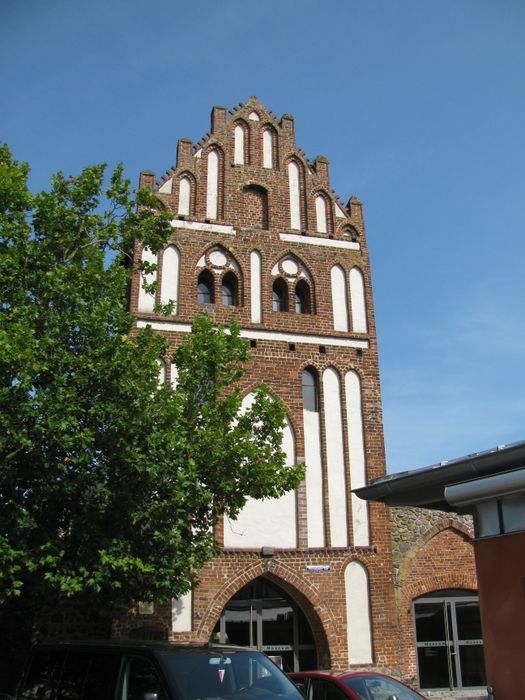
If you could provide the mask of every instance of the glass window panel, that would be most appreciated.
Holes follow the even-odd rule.
[[[449,662],[446,645],[436,647],[418,647],[417,651],[418,655],[419,681],[421,689],[438,688],[450,688],[449,667]]]
[[[418,642],[429,641],[446,641],[446,636],[444,612],[444,606],[442,602],[434,603],[414,604],[417,640]]]
[[[263,645],[293,645],[293,623],[294,613],[292,607],[288,605],[281,605],[277,604],[262,608],[263,634]]]
[[[503,514],[504,532],[512,532],[525,530],[525,496],[519,495],[514,496],[507,496],[501,500]]]
[[[318,387],[317,377],[312,370],[305,369],[302,373],[302,385],[303,407],[304,410],[315,412],[319,412]]]
[[[462,683],[463,687],[478,687],[486,685],[486,681],[484,668],[483,645],[461,645],[459,650],[460,656]]]
[[[130,659],[126,669],[121,700],[143,700],[145,694],[156,693],[158,700],[167,700],[162,683],[153,664],[147,659],[138,657]]]
[[[471,602],[456,602],[455,605],[457,624],[458,640],[482,640],[482,635],[479,604],[476,600]]]
[[[65,651],[41,651],[35,653],[31,663],[29,673],[19,697],[25,700],[28,699],[48,700],[54,697],[55,686],[58,680],[65,658]]]
[[[497,500],[476,504],[476,516],[477,536],[482,537],[500,534],[500,525]]]

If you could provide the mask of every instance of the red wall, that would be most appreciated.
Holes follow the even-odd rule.
[[[484,642],[484,649],[488,684],[494,687],[496,700],[514,700],[525,695],[525,532],[474,541]]]

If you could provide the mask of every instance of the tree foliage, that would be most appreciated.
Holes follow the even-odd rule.
[[[237,327],[215,329],[208,316],[197,316],[191,332],[168,359],[178,370],[177,388],[159,382],[158,357],[166,357],[167,341],[149,328],[137,329],[125,306],[132,270],[129,263],[135,240],[157,252],[165,245],[171,228],[154,195],[146,190],[133,193],[119,166],[105,185],[105,166],[88,167],[76,179],[55,175],[50,190],[34,195],[27,188],[28,165],[15,162],[6,146],[0,148],[0,471],[0,604],[27,595],[34,602],[94,594],[101,606],[127,605],[132,600],[163,600],[187,591],[201,566],[214,554],[213,528],[222,513],[235,517],[249,496],[259,498],[276,497],[295,487],[302,476],[301,467],[285,467],[280,437],[285,414],[281,403],[260,387],[253,406],[242,415],[239,383],[250,355]]]

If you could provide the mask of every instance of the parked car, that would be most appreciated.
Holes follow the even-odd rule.
[[[227,700],[276,700],[276,694],[282,700],[302,700],[300,693],[282,671],[262,653],[245,648],[222,645],[177,645],[164,642],[63,642],[51,644],[42,644],[34,647],[16,695],[16,700],[201,700],[221,697]]]
[[[393,678],[375,672],[329,672],[313,671],[311,672],[296,672],[288,674],[307,700],[424,700],[423,696]]]

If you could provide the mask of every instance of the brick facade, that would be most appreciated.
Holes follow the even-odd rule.
[[[365,477],[368,481],[386,474],[376,334],[370,269],[362,205],[355,196],[344,205],[329,185],[329,163],[322,155],[310,161],[295,143],[293,118],[287,114],[278,119],[254,98],[232,110],[213,107],[210,131],[196,145],[184,138],[178,142],[177,161],[158,182],[149,170],[141,174],[140,186],[152,188],[173,217],[172,242],[179,254],[177,304],[172,318],[158,316],[141,304],[141,278],[134,277],[129,305],[139,324],[150,324],[177,346],[195,315],[204,309],[218,324],[236,320],[251,347],[252,359],[240,389],[247,394],[263,381],[283,400],[295,439],[295,460],[304,462],[306,449],[301,374],[306,367],[314,368],[320,379],[327,368],[333,368],[341,380],[341,443],[343,447],[347,547],[333,546],[332,534],[325,396],[319,390],[319,432],[324,547],[308,547],[307,485],[303,483],[296,492],[296,548],[273,548],[273,556],[265,557],[259,548],[224,548],[222,522],[216,530],[221,552],[203,568],[191,604],[191,630],[173,632],[171,606],[160,606],[146,615],[136,609],[113,623],[113,637],[124,638],[144,631],[171,639],[207,642],[228,600],[248,582],[262,576],[275,584],[303,611],[315,637],[319,667],[346,668],[349,664],[345,570],[349,563],[358,560],[366,572],[369,601],[373,667],[396,670],[401,659],[404,676],[414,676],[410,609],[412,597],[435,587],[475,586],[466,531],[454,521],[430,535],[428,530],[411,545],[411,552],[402,552],[403,545],[396,539],[394,575],[388,509],[380,503],[368,504],[367,544],[358,541],[350,489],[357,485],[352,467],[351,429],[344,391],[344,377],[351,373],[359,378]],[[333,274],[335,265],[344,272],[344,330],[337,330]],[[357,318],[359,290],[353,289],[349,273],[356,267],[362,274],[364,321]],[[221,288],[229,275],[235,276],[234,305],[221,304]],[[199,303],[196,286],[204,279],[215,295],[214,303]],[[282,310],[275,310],[271,292],[277,279],[282,280]],[[158,259],[159,301],[162,297],[162,280],[166,279],[162,254]],[[295,313],[300,286],[306,296],[305,313]],[[312,572],[307,565],[326,565],[329,571]],[[399,536],[401,518],[394,514],[393,522]],[[170,361],[166,361],[167,381],[172,380]],[[259,256],[260,272],[254,267],[253,254]],[[292,183],[291,169],[297,178],[296,195]],[[397,624],[397,613],[401,624],[401,650]],[[235,142],[235,133],[242,131],[242,141]]]
[[[140,309],[140,278],[134,278],[129,305],[140,323],[150,323],[167,335],[174,347],[181,340],[180,324],[188,324],[203,307],[219,324],[235,319],[251,339],[252,361],[241,388],[246,395],[263,380],[284,402],[295,439],[295,460],[305,460],[305,444],[301,371],[306,367],[316,368],[320,378],[325,368],[334,368],[341,377],[353,370],[360,377],[364,451],[368,480],[385,474],[385,466],[376,338],[369,262],[361,203],[353,196],[345,207],[330,187],[328,160],[322,156],[310,161],[295,143],[293,118],[286,114],[279,120],[253,97],[249,101],[230,112],[218,106],[212,110],[211,131],[193,146],[188,140],[178,141],[177,162],[156,184],[150,171],[141,174],[141,185],[154,188],[167,210],[173,212],[173,241],[180,255],[177,313],[168,320]],[[344,442],[345,513],[348,547],[331,547],[330,498],[328,482],[327,443],[323,394],[320,390],[320,430],[324,548],[308,548],[306,484],[301,485],[296,494],[297,540],[295,549],[275,549],[271,559],[263,558],[260,549],[225,549],[201,571],[200,584],[193,595],[191,632],[178,633],[178,638],[208,640],[226,602],[244,585],[260,575],[272,580],[298,604],[311,624],[321,665],[346,667],[348,663],[344,569],[351,560],[358,560],[367,571],[372,625],[373,663],[384,667],[395,665],[397,657],[388,512],[381,504],[371,504],[368,514],[370,546],[354,546],[347,413],[343,409],[341,419]],[[346,276],[356,266],[363,275],[367,332],[334,330],[333,298],[330,274],[338,264]],[[135,626],[155,626],[174,639],[167,610],[159,609],[149,618],[136,612],[114,624],[114,636],[128,636]],[[260,322],[253,322],[251,254],[256,251],[260,257]],[[221,305],[218,292],[227,273],[233,269],[237,280],[235,306]],[[196,289],[200,277],[207,268],[216,296],[214,304],[199,304]],[[289,163],[298,175],[297,216],[301,224],[292,228]],[[278,277],[284,280],[287,312],[273,310],[272,286]],[[295,313],[296,296],[302,283],[307,299],[308,313]],[[308,564],[330,566],[330,571],[316,574],[306,570]],[[348,328],[353,329],[352,305],[348,296]],[[291,273],[282,267],[286,258],[295,261]],[[236,126],[244,133],[236,148]],[[318,207],[325,211],[325,222],[319,221]],[[217,163],[216,172],[210,164],[210,152]],[[162,255],[157,275],[163,280]],[[216,539],[223,544],[219,526]],[[212,255],[213,250],[223,254],[222,258]],[[167,362],[167,380],[172,379]]]

